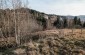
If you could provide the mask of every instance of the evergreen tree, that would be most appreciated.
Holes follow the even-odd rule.
[[[80,18],[78,19],[77,20],[77,25],[78,25],[82,26]]]
[[[60,28],[61,27],[60,18],[59,16],[56,21],[55,21],[53,25],[57,27],[55,28]]]
[[[77,16],[75,16],[74,19],[74,25],[77,25]]]
[[[85,28],[85,21],[83,24],[83,28]]]
[[[46,29],[46,20],[43,16],[39,16],[37,19],[38,23],[42,25],[43,26],[43,30]]]
[[[64,22],[63,25],[65,29],[67,26],[68,26],[66,17],[63,21]]]

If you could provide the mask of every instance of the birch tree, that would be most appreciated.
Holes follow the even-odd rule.
[[[24,17],[27,16],[26,18],[28,18],[27,14],[28,15],[29,14],[23,13],[19,11],[16,12],[16,10],[22,8],[22,7],[27,8],[28,6],[28,0],[25,0],[22,4],[22,0],[0,0],[0,9],[2,9],[2,10],[7,8],[12,8],[13,12],[14,13],[10,13],[13,14],[13,20],[15,29],[14,27],[15,34],[16,40],[17,45],[18,44],[20,44],[20,35],[21,35],[20,31],[21,33],[20,28],[21,30],[20,21],[21,15],[23,14]],[[11,28],[10,23],[10,19],[9,18],[11,17],[6,16],[8,17],[5,17],[2,13],[2,15],[4,26],[3,28],[5,28],[2,30],[6,31],[4,30],[8,29],[8,33],[10,33],[10,26]],[[6,23],[7,21],[7,25],[8,25],[6,28]],[[8,12],[8,10],[4,11],[7,12]],[[25,22],[23,23],[26,25]],[[6,21],[5,18],[6,19],[8,20]],[[7,15],[7,13],[5,14]],[[9,6],[9,4],[10,4],[10,5]],[[11,4],[11,7],[10,6]],[[9,16],[10,16],[10,15],[9,14]],[[26,28],[27,28],[28,27],[26,27]],[[24,29],[24,28],[23,27],[23,29]],[[10,34],[9,35],[10,37]]]
[[[18,10],[16,13],[16,9],[18,9],[22,8],[22,1],[20,0],[12,0],[12,4],[14,12],[14,16],[15,26],[15,31],[16,43],[19,44],[20,44],[20,25],[19,27],[20,21],[20,16],[22,13],[21,14]],[[23,14],[23,15],[24,15],[25,14]]]
[[[14,12],[13,11],[14,19],[13,17],[15,24],[15,31],[16,43],[19,44],[17,32],[17,26],[16,23],[17,25],[16,21],[17,23],[16,16],[16,12],[15,14],[16,9],[15,11],[16,3],[17,0],[12,0],[11,2]]]
[[[3,11],[3,8],[4,6],[3,6],[4,5],[4,0],[0,0],[1,18],[4,18],[2,19],[4,24],[3,24],[3,27],[1,29],[3,30],[1,31],[4,37],[7,36],[5,35],[5,17],[4,17],[4,13],[3,13],[4,11]],[[2,11],[3,11],[3,12]],[[3,31],[3,32],[2,31]],[[3,33],[4,33],[4,34]]]
[[[0,9],[3,9],[3,0],[0,0]]]
[[[21,0],[22,2],[22,7],[27,8],[29,4],[28,0]]]

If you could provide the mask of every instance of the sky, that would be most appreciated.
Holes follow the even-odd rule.
[[[29,2],[29,8],[42,12],[49,14],[63,15],[75,15],[73,16],[80,15],[85,15],[85,0],[28,0]]]

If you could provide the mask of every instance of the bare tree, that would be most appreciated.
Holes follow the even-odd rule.
[[[19,12],[18,10],[16,13],[16,9],[18,9],[22,8],[22,1],[20,0],[12,0],[12,4],[14,12],[14,16],[15,26],[15,31],[16,43],[19,44],[20,44],[20,25],[19,27],[20,23],[20,15],[23,14],[24,16],[24,14]]]
[[[7,15],[9,13],[8,10],[3,10],[3,9],[6,9],[6,8],[12,8],[12,10],[13,12],[11,14],[13,14],[13,19],[12,19],[14,23],[14,32],[15,32],[16,42],[17,44],[20,44],[20,35],[21,35],[21,24],[20,23],[22,22],[20,20],[22,18],[22,15],[23,15],[23,17],[28,18],[27,14],[28,15],[27,11],[25,11],[25,13],[23,13],[24,11],[22,12],[18,10],[17,12],[17,9],[19,9],[23,7],[26,8],[28,7],[28,0],[25,0],[25,2],[22,3],[22,0],[0,0],[0,9],[2,9],[4,12],[7,12],[5,13],[7,15],[7,17],[4,16],[4,14],[2,14],[3,22],[4,23],[3,29],[5,33],[5,29],[8,32],[9,35],[8,36],[10,36],[10,33],[11,31],[10,31],[11,29],[10,28],[11,26],[10,26],[11,20],[10,20],[11,18],[9,16],[11,16],[11,15]],[[26,22],[25,22],[26,20],[23,21],[23,24],[26,25],[26,28],[23,27],[23,30],[28,30],[28,26],[30,28],[28,24],[26,24]],[[29,19],[27,19],[28,22],[27,23],[29,23]],[[10,2],[10,5],[9,5]],[[24,32],[27,33],[27,32]],[[10,6],[11,5],[11,7]],[[8,20],[6,21],[6,20]],[[26,17],[25,17],[26,16]],[[30,24],[31,25],[31,24]],[[13,27],[12,28],[13,28]],[[7,35],[6,36],[7,36]]]
[[[23,0],[25,1],[22,0],[23,4],[22,2],[22,7],[27,8],[29,4],[28,0]]]
[[[15,7],[16,9],[20,9],[22,7],[22,3],[21,0],[15,0],[16,2]]]
[[[3,9],[3,0],[0,0],[0,9]]]
[[[15,31],[16,43],[18,44],[19,43],[17,34],[17,30],[16,19],[15,6],[16,8],[16,0],[12,0],[11,2],[14,12],[13,12],[15,25]]]
[[[81,25],[81,27],[81,38],[82,36],[83,29]]]

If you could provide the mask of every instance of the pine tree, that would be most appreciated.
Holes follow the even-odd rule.
[[[77,20],[77,25],[78,25],[82,26],[80,18]]]
[[[61,27],[61,23],[60,18],[59,16],[56,21],[55,21],[53,25],[57,27],[55,28],[60,28]]]
[[[68,24],[67,25],[67,21],[66,17],[63,21],[65,22],[63,24],[64,28],[66,28]]]
[[[85,21],[83,24],[83,28],[85,28]]]
[[[74,19],[74,25],[77,25],[77,16],[75,16]]]
[[[80,25],[81,23],[80,17],[78,20],[77,18],[77,25]]]

